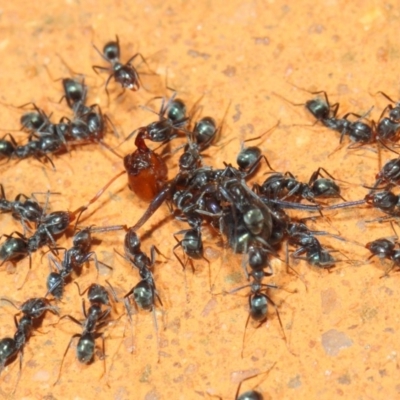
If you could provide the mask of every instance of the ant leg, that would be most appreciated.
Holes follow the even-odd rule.
[[[64,360],[72,342],[76,337],[81,337],[81,335],[79,334],[74,334],[71,338],[65,351],[63,357],[60,367],[59,372],[57,378],[53,385],[54,386],[59,382],[61,374],[62,368],[64,361]]]
[[[178,255],[175,250],[178,247],[182,247],[182,241],[180,241],[175,237],[175,233],[174,236],[175,240],[176,239],[178,243],[173,247],[173,253],[181,265],[184,271],[186,267],[186,263],[183,263],[181,259]]]
[[[309,92],[314,95],[323,94],[327,105],[329,108],[330,109],[334,109],[335,107],[335,110],[333,114],[334,116],[335,117],[337,113],[339,105],[339,103],[335,103],[331,105],[329,101],[328,96],[326,92],[327,91],[318,91],[314,92]]]
[[[378,120],[378,124],[380,122],[384,114],[389,110],[389,111],[393,109],[393,106],[389,104],[389,105],[386,106],[381,113],[381,114]]]
[[[336,180],[325,168],[321,167],[319,167],[312,175],[310,179],[309,185],[310,185],[319,177],[325,178],[324,177],[321,173],[322,170],[327,176],[333,180]]]
[[[87,320],[87,314],[85,302],[85,299],[82,299],[82,310],[83,314]]]
[[[110,68],[108,67],[99,66],[95,65],[96,66],[92,66],[93,71],[97,74],[98,74],[98,71],[97,70],[103,71],[107,71],[110,72]]]
[[[107,114],[104,114],[104,119],[106,122],[111,128],[113,132],[115,137],[118,138],[119,138],[119,134],[117,130],[116,129],[114,124],[110,118]]]
[[[12,394],[14,394],[16,390],[22,374],[22,370],[23,354],[23,346],[20,350],[19,359],[19,369],[17,378],[14,389],[13,390],[11,393]]]
[[[272,304],[275,309],[275,311],[277,315],[280,326],[282,330],[283,335],[287,346],[290,352],[293,354],[291,350],[289,349],[286,334],[283,325],[278,308],[274,301],[267,295],[265,293],[265,296],[270,303]]]
[[[157,195],[150,204],[145,212],[132,228],[135,232],[147,222],[147,221],[154,213],[163,203],[168,198],[169,198],[175,187],[175,182],[171,182],[166,184],[165,184],[163,188]]]
[[[158,352],[157,350],[158,355],[157,360],[158,364],[160,361],[160,337],[158,327],[157,318],[155,310],[155,309],[154,305],[152,308],[153,320],[154,328],[156,332],[157,346]]]
[[[117,296],[114,288],[108,280],[105,280],[105,281],[108,285],[110,289],[112,296],[115,302],[119,302],[119,300]]]
[[[41,156],[43,156],[45,160],[46,160],[51,164],[53,171],[56,171],[56,168],[51,158],[46,154],[42,154]],[[40,155],[34,155],[34,156],[39,162],[43,162],[40,159]]]
[[[100,264],[111,270],[113,270],[113,268],[105,263],[101,261],[98,261],[97,256],[95,252],[89,252],[86,258],[87,258],[88,261],[92,255],[94,260],[97,271],[97,277],[99,273],[100,272],[99,265]]]
[[[106,373],[106,363],[105,346],[105,342],[104,335],[102,334],[100,334],[100,336],[102,339],[102,347],[101,352],[102,350],[102,355],[103,356],[99,357],[102,361],[103,359],[103,373],[101,377],[105,375]]]
[[[52,272],[51,263],[52,262],[56,268],[58,272],[61,272],[63,268],[62,267],[56,259],[50,254],[48,256],[48,260],[49,268],[50,272]]]
[[[80,296],[82,297],[89,289],[91,286],[91,285],[86,288],[83,292],[80,291],[80,287],[78,283],[76,282],[74,282],[74,283],[77,287],[79,295]]]
[[[385,272],[381,277],[380,275],[380,279],[384,277],[389,277],[389,273],[394,269],[395,265],[395,263],[393,263],[388,269],[387,268]]]
[[[388,100],[393,103],[395,103],[395,101],[390,98],[387,94],[382,91],[379,91],[374,94],[377,95],[375,94],[380,94],[382,95]]]
[[[298,192],[302,185],[302,183],[301,182],[297,182],[297,183],[293,188],[293,189],[288,192],[285,196],[280,199],[280,200],[284,200],[291,197],[291,196],[296,195],[296,192]]]
[[[153,73],[153,72],[147,62],[143,55],[141,53],[137,53],[131,57],[126,63],[126,64],[130,64],[136,57],[140,57],[142,60],[142,62],[144,62],[149,70],[150,71]]]
[[[259,139],[261,138],[268,133],[272,132],[274,130],[280,125],[280,120],[278,120],[276,124],[260,135],[256,137],[245,140],[244,139],[244,143]],[[272,168],[271,169],[272,171]]]
[[[110,74],[106,81],[105,86],[105,91],[107,95],[107,107],[109,107],[110,103],[110,96],[108,88],[108,85],[111,79],[114,75],[112,74]]]
[[[10,304],[18,310],[20,311],[20,307],[18,307],[10,300],[6,298],[0,298],[0,301],[4,301],[9,303]],[[18,328],[18,324],[15,314],[14,316],[14,320],[16,327],[17,328]]]
[[[124,143],[130,139],[138,132],[140,128],[138,129],[136,129],[133,131],[125,138],[124,139],[120,144],[118,144],[117,148],[121,146]]]
[[[99,191],[98,192],[87,204],[78,208],[78,209],[71,213],[73,216],[80,212],[81,213],[84,211],[92,204],[96,201],[98,200],[98,199],[113,182],[121,176],[126,173],[125,169],[124,171],[122,171],[115,176]]]
[[[152,245],[150,249],[151,259],[152,266],[154,264],[155,260],[155,254],[156,252],[159,256],[160,255],[167,260],[171,259],[167,257],[162,253],[159,250],[155,245]]]
[[[82,323],[80,322],[75,318],[69,315],[65,315],[61,317],[60,318],[59,322],[62,319],[68,318],[70,320],[80,326],[82,326]]]
[[[128,316],[129,319],[131,324],[132,324],[132,316],[131,309],[132,309],[130,304],[129,297],[130,296],[133,294],[135,287],[133,287],[124,297],[124,303]]]
[[[6,198],[4,188],[2,184],[0,184],[0,198],[4,200],[6,200]]]
[[[254,378],[260,375],[268,374],[275,366],[277,362],[274,362],[271,367],[266,371],[249,376],[241,380],[236,391],[235,397],[233,398],[237,399],[239,398],[239,394],[242,383],[246,381]],[[259,384],[267,378],[263,378],[263,380],[258,383],[258,384],[254,386],[252,390],[259,385],[261,385]]]
[[[190,301],[190,297],[188,291],[188,287],[186,274],[186,270],[187,258],[185,263],[183,263],[181,259],[176,252],[175,249],[180,246],[181,248],[182,246],[182,241],[180,241],[175,237],[175,233],[174,236],[175,240],[176,239],[178,243],[173,247],[173,253],[181,265],[184,273],[184,280],[186,295],[186,300],[188,304]],[[192,267],[193,269],[193,264]]]
[[[241,358],[243,358],[244,348],[246,333],[247,328],[250,318],[250,313],[248,313],[243,334],[242,343]],[[249,311],[251,307],[251,297],[250,295],[248,299],[249,303]]]
[[[99,143],[105,148],[111,152],[118,157],[118,158],[123,159],[124,157],[117,153],[113,148],[103,141],[104,140],[99,139],[98,142]]]
[[[124,87],[120,93],[119,93],[115,99],[116,100],[117,100],[121,97],[122,97],[126,90]]]
[[[257,159],[252,165],[249,170],[246,174],[246,176],[250,176],[256,170],[260,164],[262,159],[264,159],[267,165],[270,169],[271,171],[276,172],[271,166],[266,156],[264,155],[262,155],[257,158]]]

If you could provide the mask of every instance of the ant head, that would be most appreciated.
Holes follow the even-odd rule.
[[[36,131],[38,130],[45,124],[46,120],[43,114],[39,112],[30,112],[22,115],[20,119],[21,124],[24,129]]]
[[[105,305],[109,305],[109,296],[107,290],[102,286],[98,284],[92,284],[88,289],[88,298],[91,304],[92,303],[96,303]]]
[[[376,207],[383,208],[388,208],[390,209],[397,204],[398,199],[396,195],[393,193],[389,191],[381,191],[383,192],[371,193],[367,194],[365,197],[365,201],[369,204]]]
[[[382,239],[377,239],[371,242],[368,242],[365,246],[366,248],[376,255],[381,255],[385,256],[387,254],[393,251],[395,247],[395,243],[385,238],[380,238]]]
[[[318,120],[320,121],[329,118],[330,111],[329,107],[326,103],[326,102],[320,99],[316,98],[311,100],[310,100],[305,103],[305,106],[310,113]]]
[[[201,164],[201,159],[199,154],[196,148],[193,146],[194,147],[190,147],[180,156],[179,161],[179,165],[180,171],[192,171],[199,167],[200,162]]]
[[[119,43],[117,38],[117,41],[111,41],[107,43],[106,44],[103,49],[103,53],[106,58],[111,62],[116,62],[119,60],[120,56],[120,48]]]

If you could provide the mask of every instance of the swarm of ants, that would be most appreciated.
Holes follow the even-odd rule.
[[[209,265],[203,249],[202,229],[206,226],[214,230],[229,250],[242,256],[243,273],[248,283],[229,292],[233,293],[248,289],[248,318],[262,323],[267,320],[272,305],[286,341],[277,303],[273,300],[272,289],[279,288],[269,280],[274,274],[271,259],[278,256],[282,246],[286,249],[286,273],[297,275],[289,260],[304,260],[312,267],[329,271],[340,262],[353,263],[355,261],[334,257],[334,250],[321,243],[320,236],[328,236],[346,242],[344,237],[322,230],[313,230],[306,225],[308,220],[289,216],[286,210],[301,210],[312,213],[314,220],[325,217],[329,211],[362,205],[370,206],[382,212],[379,222],[392,220],[400,215],[400,198],[390,190],[400,184],[400,158],[395,158],[385,163],[369,186],[364,199],[348,201],[342,196],[339,182],[321,165],[307,181],[298,180],[293,171],[276,172],[258,146],[242,146],[235,165],[225,163],[217,167],[207,166],[207,150],[221,139],[224,126],[209,116],[197,118],[198,106],[196,102],[190,111],[174,90],[170,97],[162,97],[156,121],[135,129],[123,141],[134,140],[135,151],[123,156],[105,142],[105,134],[111,130],[118,136],[111,118],[103,113],[98,104],[87,105],[88,88],[83,78],[62,78],[63,96],[72,114],[55,122],[36,104],[25,104],[20,108],[32,108],[20,117],[21,130],[28,134],[27,141],[19,144],[9,132],[0,141],[0,159],[10,163],[32,157],[57,169],[53,158],[85,143],[99,144],[121,160],[124,170],[104,185],[94,197],[75,211],[48,211],[48,204],[53,193],[47,192],[44,205],[35,195],[17,194],[13,200],[7,198],[5,188],[0,183],[0,212],[11,214],[21,225],[21,229],[10,233],[2,232],[0,248],[0,266],[9,261],[14,264],[29,256],[46,247],[50,268],[43,297],[27,299],[19,308],[12,300],[4,299],[20,311],[14,318],[16,330],[14,335],[0,340],[0,372],[18,357],[20,376],[24,348],[48,311],[81,326],[81,333],[74,334],[66,348],[54,385],[60,381],[64,359],[73,340],[78,337],[76,356],[81,363],[91,363],[101,338],[101,355],[106,369],[104,328],[111,322],[111,311],[115,303],[123,303],[127,320],[132,321],[132,307],[152,312],[158,336],[156,307],[163,307],[162,294],[157,289],[153,273],[157,255],[164,257],[161,250],[154,246],[146,253],[142,248],[138,232],[161,206],[167,206],[173,218],[182,223],[182,228],[173,235],[177,242],[172,251],[185,272],[188,265],[194,268],[193,260],[202,260]],[[377,122],[368,119],[369,111],[363,115],[349,112],[339,118],[339,103],[331,104],[325,92],[315,92],[313,98],[302,104],[319,125],[339,133],[339,144],[350,139],[349,151],[373,144],[397,154],[400,129],[400,104],[393,101],[387,94],[380,92],[390,103],[382,112]],[[122,298],[118,298],[111,282],[106,287],[94,282],[82,292],[75,278],[84,264],[92,260],[98,270],[101,262],[92,247],[95,233],[126,230],[123,251],[115,249],[136,272],[132,273],[132,287]],[[83,214],[117,178],[126,174],[130,191],[149,205],[138,221],[112,226],[76,228]],[[112,80],[124,90],[139,91],[142,87],[141,77],[133,63],[138,58],[148,64],[139,52],[123,63],[120,58],[120,46],[118,38],[105,44],[102,51],[95,49],[109,66],[93,66],[94,72],[107,72],[105,91],[109,100],[108,87]],[[391,261],[384,276],[400,266],[400,246],[395,238],[380,238],[364,245],[373,256]],[[81,296],[87,292],[88,309],[83,299],[83,321],[62,312],[61,302],[65,286],[74,281]],[[174,141],[180,142],[178,171],[172,178],[168,174],[168,158],[158,150],[152,149],[152,143],[164,148]],[[67,249],[58,246],[57,241],[75,221],[72,246]],[[263,399],[262,394],[254,390],[239,395],[240,385],[235,394],[236,399]],[[266,178],[250,185],[248,180],[256,178],[262,162],[270,169]],[[328,199],[341,199],[341,203],[327,204]],[[279,127],[278,123],[266,133]],[[263,135],[249,140],[262,139]]]

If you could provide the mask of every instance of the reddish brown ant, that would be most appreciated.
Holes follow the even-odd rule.
[[[168,169],[166,164],[162,158],[146,146],[144,139],[148,132],[143,128],[138,133],[135,140],[135,144],[137,148],[133,153],[124,157],[124,165],[128,175],[129,188],[141,199],[147,202],[151,202],[159,192],[167,180]]]

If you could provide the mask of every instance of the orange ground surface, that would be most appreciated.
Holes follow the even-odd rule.
[[[276,171],[291,171],[305,182],[320,165],[343,182],[343,196],[350,200],[362,199],[366,193],[363,184],[371,185],[378,170],[377,154],[366,149],[350,152],[344,147],[332,154],[338,145],[338,135],[313,123],[302,107],[294,107],[272,93],[278,93],[299,104],[312,96],[295,86],[311,91],[326,90],[333,102],[340,101],[340,113],[351,111],[361,113],[373,106],[372,116],[377,120],[387,100],[373,94],[380,90],[399,99],[399,44],[400,12],[396,2],[360,1],[295,1],[227,1],[200,2],[147,0],[123,1],[68,1],[45,4],[16,1],[0,5],[0,98],[3,103],[18,105],[33,101],[57,119],[69,112],[63,104],[58,104],[62,87],[53,78],[70,76],[57,54],[75,71],[85,74],[91,103],[99,103],[124,135],[154,119],[152,114],[138,107],[156,95],[165,94],[165,79],[190,106],[202,95],[203,113],[221,121],[230,102],[220,146],[211,148],[205,162],[219,168],[224,161],[234,163],[242,140],[260,134],[280,120],[282,125],[259,144]],[[185,226],[169,218],[166,205],[139,231],[145,252],[154,244],[170,259],[156,263],[155,278],[164,306],[157,308],[161,349],[159,363],[152,314],[141,312],[134,316],[132,329],[124,317],[106,330],[106,375],[101,360],[85,367],[76,360],[73,345],[66,357],[59,383],[53,387],[69,338],[80,328],[66,319],[54,326],[58,319],[49,313],[41,330],[26,344],[21,376],[14,398],[20,399],[182,399],[233,398],[240,379],[275,366],[263,381],[262,376],[246,382],[243,389],[257,385],[266,399],[397,399],[400,395],[397,333],[400,328],[398,272],[380,280],[384,269],[377,260],[358,264],[339,263],[332,273],[311,268],[301,261],[294,266],[309,289],[297,277],[285,275],[285,262],[274,260],[274,282],[283,289],[270,294],[278,306],[287,338],[287,346],[273,308],[267,323],[256,329],[257,324],[249,323],[241,358],[242,344],[247,312],[247,290],[231,295],[219,295],[246,283],[241,268],[241,257],[221,248],[211,233],[204,229],[206,256],[210,260],[214,294],[209,293],[207,262],[195,262],[196,273],[187,272],[187,290],[181,266],[171,253],[175,243],[172,234]],[[122,169],[122,161],[98,145],[88,145],[54,159],[57,170],[32,159],[0,165],[0,179],[10,199],[19,194],[50,190],[62,194],[51,196],[51,210],[73,210],[87,201],[111,178]],[[111,101],[109,108],[104,91],[105,75],[97,76],[90,66],[104,64],[90,43],[100,47],[119,34],[123,61],[140,51],[158,76],[142,75],[149,91],[127,92],[116,101],[120,88],[110,83]],[[102,284],[108,279],[121,297],[138,281],[138,275],[113,249],[122,250],[124,232],[95,235],[103,241],[94,247],[100,259],[113,266],[113,273],[103,270],[98,279],[92,262],[76,280],[83,288],[96,281]],[[134,224],[147,207],[126,187],[126,179],[121,177],[85,215],[84,225]],[[45,280],[49,271],[47,257],[35,253],[28,282],[18,291],[28,270],[28,260],[2,267],[0,296],[19,302],[45,293]],[[389,224],[364,223],[380,215],[367,207],[330,213],[330,222],[321,220],[314,225],[364,244],[373,239],[393,235]],[[60,305],[61,313],[81,318],[81,299],[74,284],[70,284]],[[7,366],[0,376],[0,392],[5,398],[13,390],[19,369],[17,361]],[[368,250],[355,245],[324,239],[352,260],[367,260]],[[1,129],[18,129],[21,110],[4,105],[0,107]],[[13,308],[5,305],[0,308],[0,337],[14,335]],[[9,215],[0,215],[0,233],[8,233],[20,228]],[[122,154],[135,149],[132,140],[120,147]],[[170,178],[176,171],[176,157],[169,160]],[[59,244],[70,248],[71,236],[61,239]],[[114,146],[120,142],[110,134],[106,142]],[[264,166],[253,181],[263,181]],[[384,150],[383,161],[395,156]],[[13,132],[17,139],[25,134]]]

